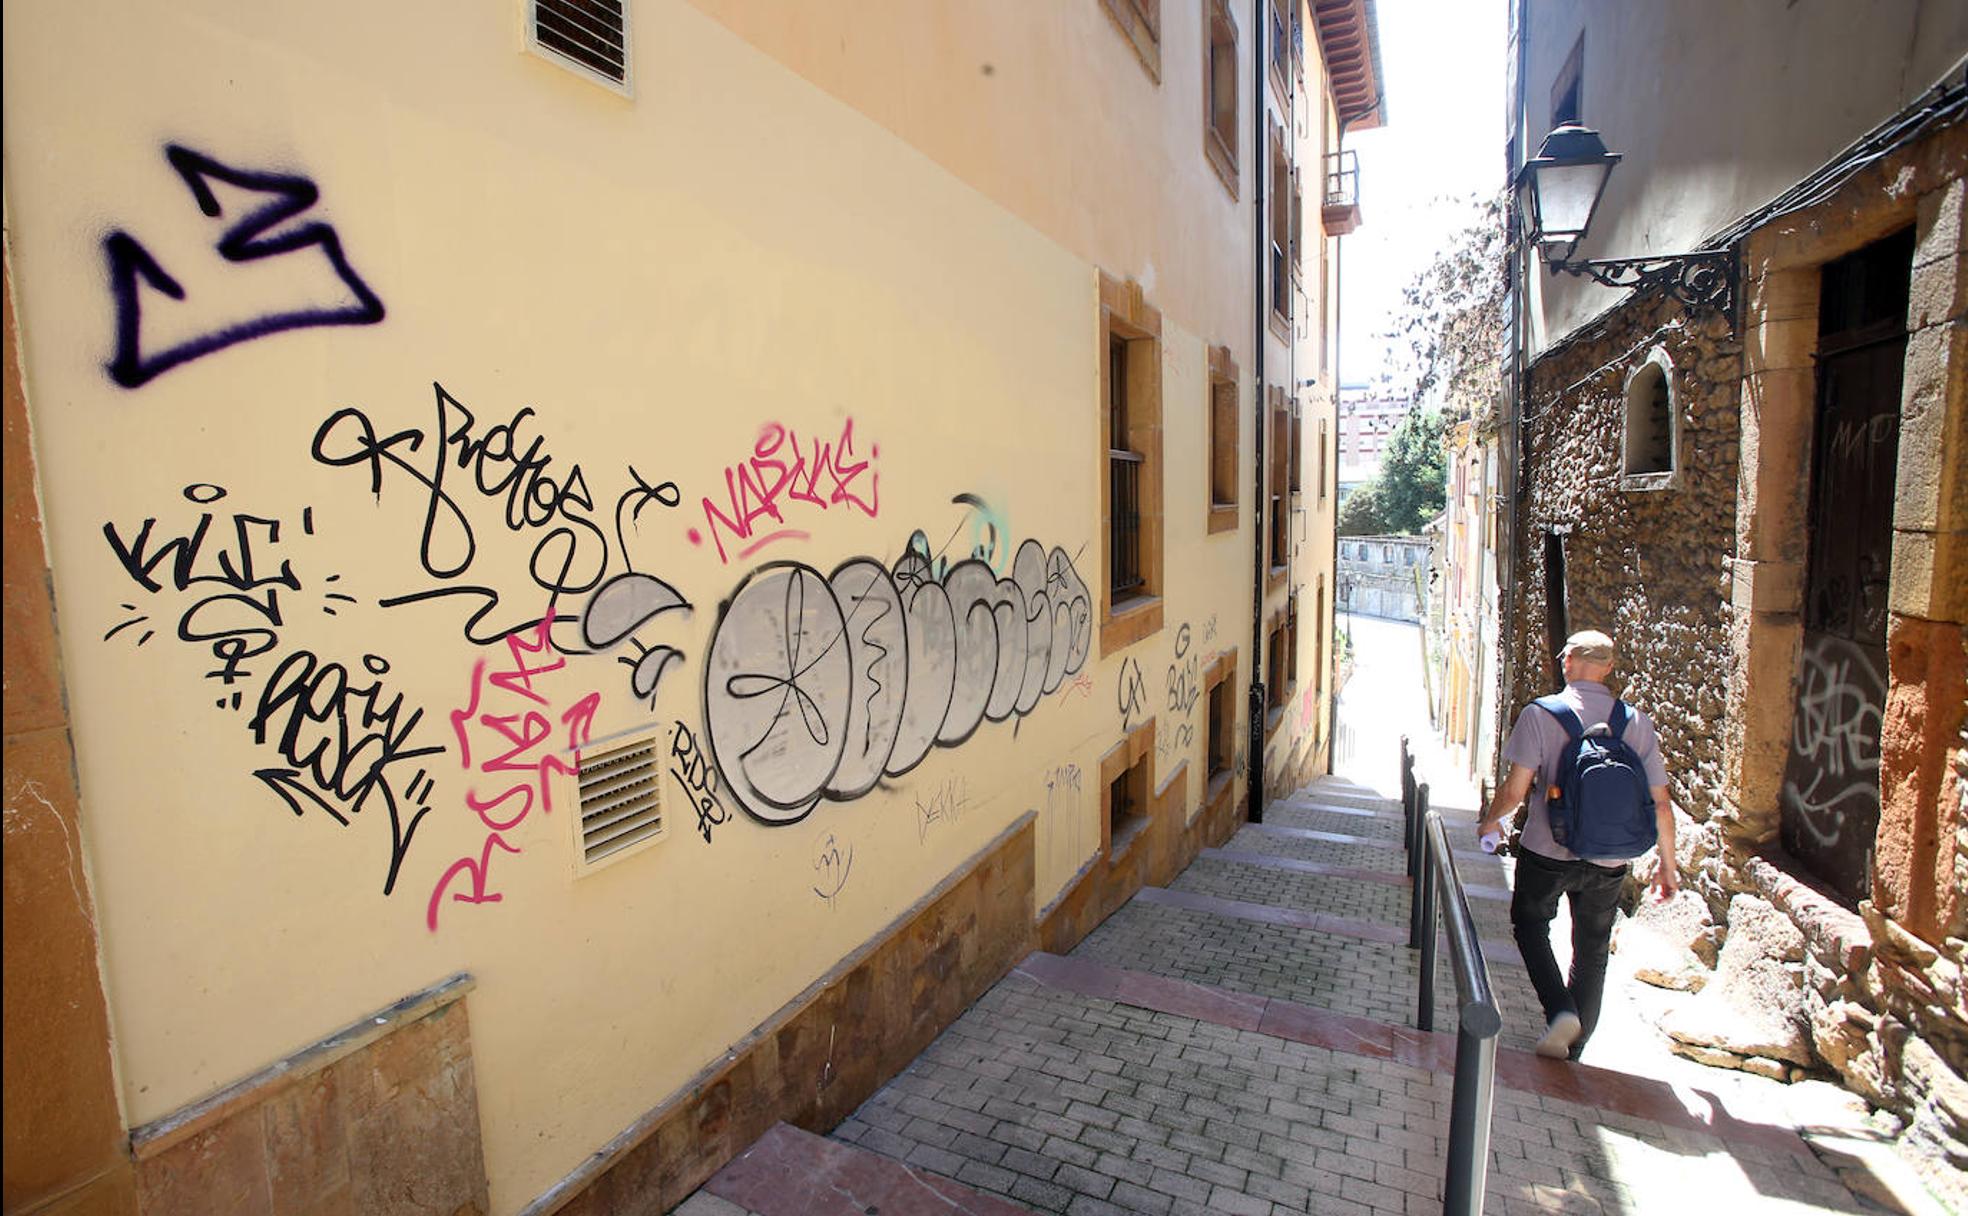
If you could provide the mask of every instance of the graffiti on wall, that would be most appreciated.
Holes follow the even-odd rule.
[[[354,406],[337,410],[317,428],[311,450],[315,460],[329,467],[364,469],[370,493],[380,502],[386,482],[408,483],[421,513],[416,544],[419,565],[436,584],[380,599],[386,609],[457,598],[470,606],[462,630],[467,641],[482,647],[544,623],[550,628],[577,618],[560,612],[487,626],[502,601],[498,589],[472,577],[479,546],[471,515],[453,491],[498,504],[505,528],[534,542],[525,566],[531,584],[553,604],[563,597],[588,596],[578,617],[580,642],[555,638],[556,651],[574,655],[630,649],[617,660],[631,670],[627,681],[633,700],[653,706],[662,676],[685,657],[676,646],[644,641],[647,630],[690,615],[691,604],[665,580],[633,568],[629,537],[648,507],[676,508],[682,497],[674,482],[653,483],[628,465],[629,486],[615,501],[612,552],[607,529],[595,518],[595,501],[580,463],[560,468],[534,423],[533,407],[518,407],[507,420],[482,427],[473,411],[440,383],[433,382],[435,429],[403,428],[384,435],[366,412]]]
[[[811,866],[815,876],[810,890],[831,909],[849,879],[853,867],[854,851],[851,843],[843,844],[834,832],[826,831],[817,836]]]
[[[312,607],[329,616],[357,598],[335,589],[341,576],[328,575],[310,589],[286,556],[276,556],[286,523],[278,517],[238,511],[221,514],[212,507],[229,496],[223,486],[195,482],[182,491],[185,500],[203,509],[189,528],[161,528],[155,515],[133,528],[109,522],[101,529],[117,563],[142,595],[118,606],[127,615],[102,635],[105,642],[143,626],[169,624],[179,641],[208,650],[214,665],[203,677],[220,685],[215,707],[237,712],[251,705],[247,726],[256,745],[271,748],[280,762],[251,772],[299,819],[315,813],[346,829],[366,810],[381,806],[389,822],[389,858],[382,890],[391,895],[417,828],[427,812],[436,781],[418,760],[445,750],[416,738],[424,714],[387,686],[390,663],[372,652],[353,665],[326,659],[310,649],[284,646],[282,633],[298,606]],[[300,512],[303,536],[314,531],[312,507]],[[158,633],[146,626],[134,639],[140,648]]]
[[[962,778],[952,777],[938,782],[913,798],[918,824],[919,841],[925,841],[932,827],[952,823],[958,820],[970,806],[969,791]]]
[[[1081,816],[1082,772],[1078,765],[1068,764],[1047,770],[1044,779],[1043,821],[1056,865],[1065,872],[1072,872],[1087,851],[1086,828]]]
[[[206,301],[190,291],[137,238],[119,229],[106,235],[103,244],[115,317],[115,350],[106,367],[114,382],[135,389],[177,366],[241,343],[304,327],[377,324],[385,317],[384,305],[349,263],[336,230],[323,220],[304,218],[320,197],[313,181],[295,174],[235,169],[185,146],[168,145],[164,154],[205,216],[228,222],[213,246],[226,263],[242,265],[309,251],[322,258],[335,281],[319,298],[236,317],[205,315]],[[213,183],[258,196],[258,204],[239,216],[227,214]],[[181,305],[163,318],[165,298]],[[195,286],[197,282],[181,265],[179,273]],[[153,299],[150,313],[145,312],[146,293]],[[159,328],[176,338],[158,338]]]
[[[724,806],[720,795],[718,776],[707,752],[686,724],[680,721],[673,727],[670,772],[696,812],[696,828],[705,843],[711,843],[713,829],[729,821],[730,813]]]
[[[854,421],[848,418],[835,442],[803,441],[797,432],[775,421],[764,425],[749,457],[723,470],[725,494],[722,505],[705,496],[701,501],[706,528],[722,563],[729,563],[728,537],[740,558],[749,557],[776,541],[810,539],[810,531],[789,524],[786,514],[852,508],[873,519],[879,514],[879,472],[872,467],[880,448],[872,445],[866,458],[857,458],[854,446]],[[686,533],[691,543],[702,545],[704,534],[694,527]]]
[[[1173,660],[1168,667],[1165,676],[1167,708],[1177,724],[1171,735],[1173,754],[1184,755],[1194,743],[1195,730],[1190,718],[1201,691],[1198,656],[1191,650],[1191,627],[1185,622],[1177,632]]]
[[[1123,660],[1118,679],[1116,701],[1121,718],[1121,729],[1124,734],[1137,726],[1149,715],[1147,686],[1138,660],[1131,655]]]
[[[1839,846],[1849,827],[1862,824],[1868,843],[1879,805],[1880,743],[1886,684],[1875,658],[1868,648],[1831,635],[1807,632],[1790,754],[1782,790],[1783,804],[1794,813],[1789,818],[1819,847]]]
[[[311,449],[314,460],[329,467],[366,471],[369,491],[380,503],[386,484],[407,484],[421,513],[416,544],[419,564],[440,585],[382,599],[383,607],[396,607],[451,597],[478,604],[463,626],[467,641],[484,646],[539,622],[536,617],[487,629],[485,621],[499,607],[499,592],[486,585],[454,582],[470,573],[479,548],[471,517],[452,492],[472,493],[501,504],[506,528],[536,540],[527,566],[533,585],[547,597],[584,595],[601,583],[609,562],[607,535],[593,517],[594,503],[583,468],[575,463],[560,473],[542,435],[530,423],[533,407],[519,407],[508,420],[481,427],[476,414],[440,383],[433,382],[435,429],[407,427],[382,435],[369,415],[357,406],[333,412],[316,430]]]
[[[516,856],[522,850],[508,837],[537,810],[544,815],[552,812],[552,775],[579,776],[581,749],[589,744],[602,697],[591,691],[559,709],[534,679],[564,669],[568,659],[554,651],[551,636],[552,606],[531,631],[516,631],[505,638],[508,665],[493,671],[482,657],[472,667],[466,704],[449,714],[461,766],[468,775],[465,802],[485,832],[479,853],[461,856],[442,872],[428,899],[426,918],[428,930],[436,932],[443,897],[457,879],[465,888],[451,892],[451,901],[472,904],[501,902],[503,893],[489,889],[494,849]],[[489,797],[480,796],[485,789],[498,791]]]
[[[1022,716],[1084,664],[1091,642],[1089,592],[1065,552],[1027,539],[1017,550],[1009,577],[999,578],[980,560],[961,561],[938,579],[926,548],[912,543],[891,569],[870,558],[850,559],[827,576],[800,562],[770,562],[747,575],[723,606],[704,663],[705,727],[716,764],[737,805],[763,824],[788,824],[804,819],[822,800],[845,801],[863,796],[884,776],[905,775],[935,747],[964,743],[982,723]]]

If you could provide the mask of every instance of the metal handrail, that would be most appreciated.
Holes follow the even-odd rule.
[[[1428,787],[1424,783],[1416,788],[1423,826],[1423,882],[1416,888],[1413,903],[1419,907],[1423,930],[1416,1023],[1422,1031],[1434,1030],[1434,974],[1436,966],[1438,916],[1446,928],[1459,1003],[1456,1053],[1443,1210],[1446,1216],[1478,1216],[1482,1207],[1495,1083],[1495,1060],[1501,1021],[1487,966],[1440,814],[1426,810]]]
[[[1406,736],[1402,736],[1400,782],[1404,820],[1404,848],[1406,852],[1406,870],[1411,890],[1409,948],[1418,948],[1421,943],[1421,922],[1419,893],[1423,882],[1421,821],[1427,809],[1414,775],[1415,763]]]

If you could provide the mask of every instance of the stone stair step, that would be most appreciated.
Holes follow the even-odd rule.
[[[728,1216],[729,1211],[707,1203],[691,1208],[703,1195],[755,1216],[862,1216],[878,1210],[883,1216],[1025,1216],[1029,1209],[975,1190],[936,1173],[842,1141],[815,1135],[781,1122],[723,1168],[694,1196],[677,1209],[677,1216]]]

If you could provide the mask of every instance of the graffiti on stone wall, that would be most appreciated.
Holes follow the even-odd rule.
[[[200,285],[189,271],[189,254],[175,277],[139,239],[119,228],[102,241],[115,317],[116,345],[106,369],[116,384],[133,389],[180,365],[237,344],[303,327],[378,324],[385,316],[384,304],[350,265],[336,230],[323,220],[305,219],[320,197],[313,181],[295,174],[235,169],[190,148],[168,145],[164,155],[205,216],[228,222],[213,246],[223,261],[238,266],[310,251],[322,258],[332,275],[311,298],[240,316],[208,315],[205,295],[186,288]],[[257,196],[257,204],[243,214],[228,215],[213,183]],[[165,309],[165,299],[178,302],[178,307]]]
[[[1089,592],[1065,552],[1028,539],[1017,550],[1009,577],[998,578],[983,561],[965,560],[937,579],[927,548],[913,542],[891,569],[870,558],[849,559],[827,576],[800,562],[771,562],[747,574],[723,606],[704,663],[705,728],[717,766],[737,805],[763,824],[801,821],[823,800],[844,801],[862,797],[883,777],[909,773],[934,746],[960,746],[987,719],[995,723],[1026,714],[1085,663],[1091,641]]]
[[[1789,762],[1782,790],[1783,803],[1794,812],[1793,821],[1821,847],[1839,844],[1849,823],[1863,819],[1868,831],[1878,809],[1881,726],[1886,684],[1869,649],[1833,636],[1807,632]]]
[[[723,470],[725,495],[720,505],[707,496],[700,500],[706,527],[721,561],[728,564],[732,556],[726,545],[727,537],[737,549],[736,557],[745,558],[778,541],[809,539],[810,531],[789,524],[786,512],[804,513],[849,507],[873,519],[879,513],[879,472],[872,466],[879,457],[879,445],[871,446],[866,458],[856,458],[853,418],[847,418],[836,441],[802,440],[797,432],[775,421],[764,424],[749,456]],[[692,527],[686,535],[692,544],[702,545],[704,532]]]
[[[389,859],[382,890],[391,894],[417,828],[425,816],[436,782],[418,760],[444,751],[442,744],[421,744],[416,736],[424,714],[388,688],[390,664],[372,652],[353,665],[330,660],[309,649],[284,646],[282,632],[302,605],[330,616],[357,598],[337,589],[340,575],[326,575],[311,589],[281,550],[292,531],[278,516],[210,509],[229,496],[224,486],[196,482],[182,491],[185,500],[203,509],[189,528],[161,528],[155,515],[133,528],[106,522],[102,532],[121,569],[142,594],[118,606],[127,615],[102,635],[105,642],[145,625],[169,626],[180,641],[209,651],[214,665],[203,677],[220,685],[215,707],[236,712],[252,706],[247,726],[256,744],[272,749],[280,762],[252,772],[298,818],[314,812],[347,829],[363,811],[381,806],[389,821]],[[301,534],[313,535],[313,508],[301,509]],[[147,627],[135,637],[140,648],[157,634]]]

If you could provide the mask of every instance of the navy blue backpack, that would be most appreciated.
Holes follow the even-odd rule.
[[[1646,852],[1657,840],[1655,809],[1642,762],[1622,737],[1632,715],[1626,703],[1616,700],[1607,724],[1587,730],[1578,715],[1560,695],[1539,698],[1533,703],[1557,719],[1569,736],[1547,791],[1548,820],[1554,841],[1584,858],[1635,858]]]

